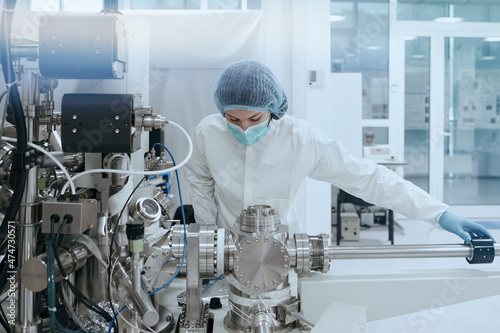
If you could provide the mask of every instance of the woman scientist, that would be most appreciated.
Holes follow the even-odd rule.
[[[254,61],[240,61],[231,64],[222,71],[214,84],[213,95],[216,106],[221,114],[213,114],[203,119],[196,128],[193,137],[194,151],[186,170],[186,177],[190,184],[190,192],[196,221],[202,223],[216,223],[219,227],[230,228],[243,209],[250,205],[265,204],[277,209],[282,222],[289,225],[291,233],[301,232],[295,208],[295,201],[300,187],[306,177],[330,183],[353,195],[378,206],[389,208],[410,218],[438,223],[445,229],[456,234],[466,241],[470,241],[470,235],[465,231],[474,230],[492,238],[491,234],[479,224],[446,211],[448,206],[390,170],[371,161],[351,156],[339,142],[330,139],[306,122],[286,115],[287,107],[287,98],[279,81],[265,65]]]

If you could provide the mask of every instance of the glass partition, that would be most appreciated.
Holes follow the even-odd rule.
[[[445,41],[445,102],[444,125],[445,135],[444,168],[444,201],[453,205],[469,204],[486,205],[500,203],[500,133],[500,38],[469,38],[447,37]]]
[[[426,191],[429,191],[429,167],[430,99],[430,37],[405,36],[405,138],[404,142],[405,146],[405,161],[409,164],[404,167],[405,179],[409,180]]]

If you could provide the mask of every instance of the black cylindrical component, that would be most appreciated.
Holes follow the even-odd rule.
[[[212,297],[210,300],[209,307],[211,309],[217,309],[222,308],[222,306],[220,298],[216,297]]]
[[[130,240],[135,240],[142,239],[144,235],[144,224],[141,222],[135,222],[133,223],[127,223],[126,225],[126,229],[127,239]]]
[[[495,256],[495,249],[493,241],[489,238],[484,238],[480,236],[476,239],[471,233],[472,239],[470,243],[472,247],[472,255],[465,258],[469,264],[480,264],[493,263]]]

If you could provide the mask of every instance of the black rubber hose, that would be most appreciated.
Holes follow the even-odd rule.
[[[14,151],[14,156],[12,169],[14,176],[14,182],[12,199],[6,212],[2,223],[0,227],[0,240],[4,240],[7,235],[8,221],[14,221],[21,202],[26,183],[26,171],[24,168],[24,155],[27,148],[27,134],[24,113],[16,81],[15,75],[12,64],[10,37],[11,33],[13,12],[16,4],[16,0],[5,0],[0,27],[0,55],[2,68],[6,84],[10,87],[10,91],[9,96],[16,123],[17,141],[17,147]]]
[[[16,124],[17,140],[17,147],[14,151],[15,158],[13,162],[12,172],[15,176],[14,179],[13,194],[2,223],[0,227],[0,239],[2,243],[6,239],[7,235],[8,222],[15,220],[16,215],[21,203],[26,183],[26,172],[23,164],[24,156],[27,146],[27,134],[24,113],[18,89],[12,64],[10,39],[11,33],[13,12],[16,4],[16,0],[5,0],[0,26],[0,56],[2,69],[5,81],[8,87],[10,103],[12,107]],[[8,267],[6,261],[9,256],[5,255],[2,262],[2,280],[6,277],[5,273]],[[10,327],[8,327],[6,332],[10,332]],[[0,283],[4,286],[4,280]]]

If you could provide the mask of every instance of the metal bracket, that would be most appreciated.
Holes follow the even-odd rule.
[[[471,242],[466,242],[472,249],[472,253],[470,257],[466,257],[467,262],[470,264],[481,264],[492,263],[495,257],[495,249],[492,240],[488,237],[481,234],[470,231],[469,232],[472,238]]]

